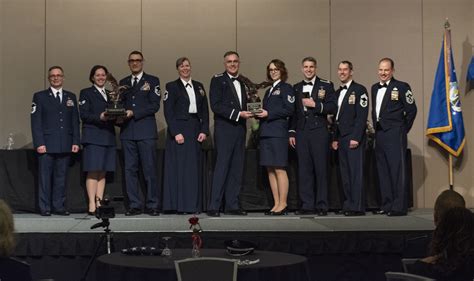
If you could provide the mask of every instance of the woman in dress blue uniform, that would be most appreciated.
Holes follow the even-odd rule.
[[[289,184],[286,168],[288,161],[288,119],[293,114],[295,98],[292,86],[285,82],[288,77],[287,70],[283,61],[274,58],[267,66],[267,79],[274,82],[272,87],[266,91],[263,101],[263,108],[261,113],[256,114],[256,117],[260,119],[260,165],[267,167],[269,181],[274,201],[274,205],[272,209],[264,214],[269,215],[287,215],[287,199]]]
[[[93,85],[80,91],[80,117],[82,120],[82,137],[81,142],[83,146],[83,171],[87,172],[86,185],[89,201],[88,214],[92,216],[99,205],[104,193],[106,181],[106,172],[115,172],[115,167],[116,147],[114,121],[109,120],[105,112],[107,107],[108,99],[105,88],[105,84],[108,71],[106,67],[99,65],[95,65],[91,70],[89,78]]]
[[[201,179],[201,145],[209,133],[208,103],[203,84],[191,79],[191,65],[189,59],[181,56],[176,62],[179,78],[166,84],[166,90],[164,98],[164,113],[168,127],[166,143],[163,195],[163,211],[175,211],[179,213],[196,213],[201,211]]]

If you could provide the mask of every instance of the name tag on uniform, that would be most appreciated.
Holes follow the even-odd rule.
[[[355,94],[356,93],[352,92],[349,97],[348,99],[348,103],[351,104],[355,104],[356,98]]]
[[[394,101],[398,101],[399,99],[399,92],[397,88],[394,88],[391,93],[391,100]]]
[[[326,94],[325,90],[322,88],[321,87],[318,91],[318,98],[320,99],[324,99]]]

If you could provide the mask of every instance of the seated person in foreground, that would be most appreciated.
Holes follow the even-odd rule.
[[[0,281],[31,281],[32,279],[29,265],[20,261],[10,257],[13,252],[15,244],[14,239],[14,226],[13,217],[10,209],[4,201],[0,199]]]
[[[434,232],[430,247],[430,256],[418,261],[407,270],[411,273],[432,278],[438,280],[455,281],[474,280],[474,216],[472,212],[465,208],[456,207],[447,211],[440,219]]]

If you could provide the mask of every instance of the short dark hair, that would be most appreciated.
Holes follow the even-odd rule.
[[[317,60],[313,57],[309,56],[302,59],[302,64],[307,61],[312,62],[316,65],[314,66],[317,66]]]
[[[287,70],[284,62],[278,59],[273,59],[267,66],[267,79],[270,81],[272,81],[272,79],[270,75],[270,65],[273,63],[276,67],[279,71],[280,69],[281,79],[282,81],[286,81],[288,77],[288,72]]]
[[[185,57],[181,57],[177,59],[176,62],[176,69],[178,69],[178,67],[186,61],[188,61],[190,64],[190,62],[189,58]]]
[[[130,57],[132,55],[140,55],[143,60],[144,58],[144,57],[142,53],[142,52],[135,50],[131,52],[128,57]]]
[[[94,83],[94,82],[93,78],[97,70],[102,69],[104,70],[106,75],[108,74],[108,71],[106,67],[101,65],[94,65],[91,70],[90,73],[89,77],[89,81],[92,83]]]
[[[53,65],[55,66],[51,66],[48,70],[48,73],[55,69],[57,69],[62,70],[60,71],[64,73],[64,72],[62,67],[58,65]]]
[[[225,52],[225,53],[223,57],[224,57],[224,58],[231,55],[235,55],[240,58],[239,54],[235,51],[229,51]]]
[[[434,221],[435,225],[439,223],[442,218],[447,211],[452,208],[457,207],[465,208],[466,204],[464,199],[461,194],[453,190],[448,190],[443,191],[436,199],[434,207]]]
[[[353,66],[352,62],[351,62],[347,60],[344,60],[342,61],[338,64],[346,64],[348,65],[350,70],[353,70]]]
[[[391,66],[391,69],[394,69],[394,62],[391,58],[387,57],[383,57],[385,58],[380,59],[379,64],[384,61],[390,62]]]

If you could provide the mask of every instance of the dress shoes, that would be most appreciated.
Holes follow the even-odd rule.
[[[342,210],[338,210],[334,212],[336,215],[344,215],[346,211]]]
[[[86,213],[90,216],[95,216],[95,211],[89,211]]]
[[[317,212],[317,216],[327,216],[327,210],[320,210]]]
[[[219,211],[213,210],[208,210],[207,213],[208,216],[213,217],[220,217],[220,215]]]
[[[344,216],[364,216],[365,214],[365,212],[359,211],[345,211],[344,214]]]
[[[406,216],[407,214],[406,212],[396,211],[389,211],[388,213],[387,211],[387,216]]]
[[[58,211],[54,211],[53,213],[54,215],[65,216],[69,216],[70,214],[71,213],[66,210],[60,210]]]
[[[139,215],[143,212],[140,209],[136,208],[130,208],[125,214],[125,216],[132,216]]]
[[[41,211],[40,214],[42,216],[51,216],[51,212],[49,211]]]
[[[295,211],[295,215],[313,215],[317,213],[313,210],[307,209],[303,209]]]
[[[275,216],[289,215],[288,214],[288,209],[285,207],[283,210],[279,211],[274,211],[272,215]]]
[[[153,209],[147,209],[146,212],[148,215],[153,216],[159,216],[160,214],[159,215],[159,210],[157,209],[151,208]]]
[[[376,210],[371,212],[375,215],[382,215],[387,214],[387,212],[383,210]]]
[[[241,209],[236,209],[238,210],[229,210],[224,213],[227,215],[243,216],[247,216],[247,212],[246,211]]]
[[[269,211],[264,212],[264,215],[270,216],[268,215],[273,215],[274,211],[269,210]]]

